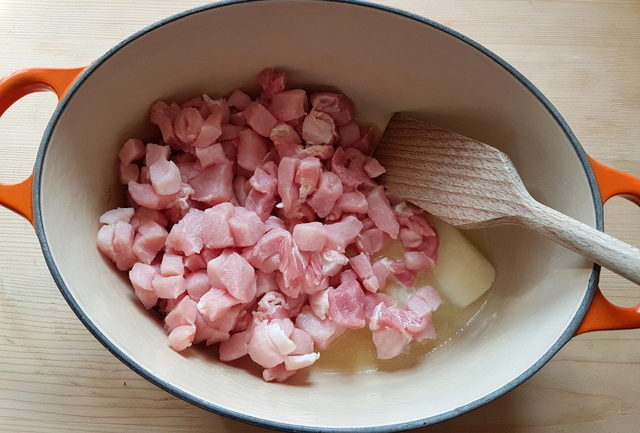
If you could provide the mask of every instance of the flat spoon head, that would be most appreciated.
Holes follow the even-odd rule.
[[[495,148],[472,139],[431,125],[401,114],[395,114],[391,119],[375,151],[375,156],[386,169],[381,181],[387,188],[430,213],[455,226],[466,227],[479,227],[499,222],[504,222],[516,215],[523,202],[532,200],[508,156]]]

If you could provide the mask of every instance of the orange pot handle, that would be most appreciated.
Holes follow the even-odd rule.
[[[610,330],[640,328],[640,304],[627,308],[617,306],[609,302],[598,287],[588,311],[575,334],[598,330]],[[602,164],[589,157],[600,191],[603,204],[613,196],[622,196],[626,198],[640,206],[640,179]]]
[[[85,68],[58,69],[36,68],[25,69],[16,71],[0,79],[0,116],[15,102],[22,97],[31,93],[49,90],[55,92],[60,101],[73,81]],[[33,224],[32,189],[33,175],[30,175],[27,179],[17,184],[9,185],[0,184],[0,204],[16,212],[26,218]]]

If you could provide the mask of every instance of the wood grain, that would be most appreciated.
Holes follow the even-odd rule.
[[[257,432],[265,430],[230,421],[189,405],[147,383],[110,355],[76,319],[50,278],[33,231],[25,221],[5,209],[0,209],[0,432]],[[513,0],[458,0],[443,2],[436,0],[398,0],[383,2],[432,18],[473,38],[507,60],[538,86],[562,113],[587,151],[601,162],[640,176],[640,5],[637,1]],[[540,372],[518,388],[479,410],[421,431],[428,432],[546,433],[559,432],[635,432],[640,422],[640,330],[586,334],[573,339]],[[202,3],[195,0],[154,0],[93,2],[30,0],[5,0],[0,3],[0,76],[19,68],[36,66],[71,67],[87,64],[123,38],[142,27],[168,15]],[[0,181],[21,181],[30,172],[40,136],[55,104],[55,96],[46,93],[29,96],[10,109],[0,121]],[[639,208],[616,198],[606,208],[607,232],[632,244],[640,245]],[[604,272],[601,284],[609,298],[620,305],[636,305],[640,299],[640,289],[623,279]]]
[[[387,171],[380,179],[392,191],[448,223],[461,228],[480,228],[509,223],[524,226],[584,256],[635,283],[640,285],[640,249],[636,248],[538,202],[530,195],[509,156],[493,147],[475,140],[415,119],[401,113],[397,113],[392,116],[376,149],[375,156]]]

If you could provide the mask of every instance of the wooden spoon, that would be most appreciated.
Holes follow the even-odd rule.
[[[535,230],[550,239],[580,254],[640,285],[640,250],[538,202],[529,194],[512,162],[506,154],[486,144],[422,122],[401,114],[395,114],[390,121],[376,150],[375,156],[386,169],[382,179],[383,184],[409,201],[452,225],[462,228],[477,228],[506,223],[519,224]]]

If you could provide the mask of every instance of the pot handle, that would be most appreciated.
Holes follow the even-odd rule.
[[[0,79],[0,116],[14,103],[19,99],[28,94],[43,91],[54,91],[60,101],[73,81],[85,69],[85,67],[64,69],[58,68],[33,68],[18,70]],[[19,183],[11,185],[0,184],[0,204],[12,210],[26,218],[33,224],[32,192],[33,173],[28,178]]]
[[[601,290],[597,288],[594,298],[581,324],[576,332],[576,335],[586,332],[600,330],[610,330],[640,328],[640,304],[627,308],[617,306],[609,302],[603,295]],[[622,196],[640,206],[640,179],[602,164],[589,157],[600,191],[602,202],[604,203],[613,196]]]

